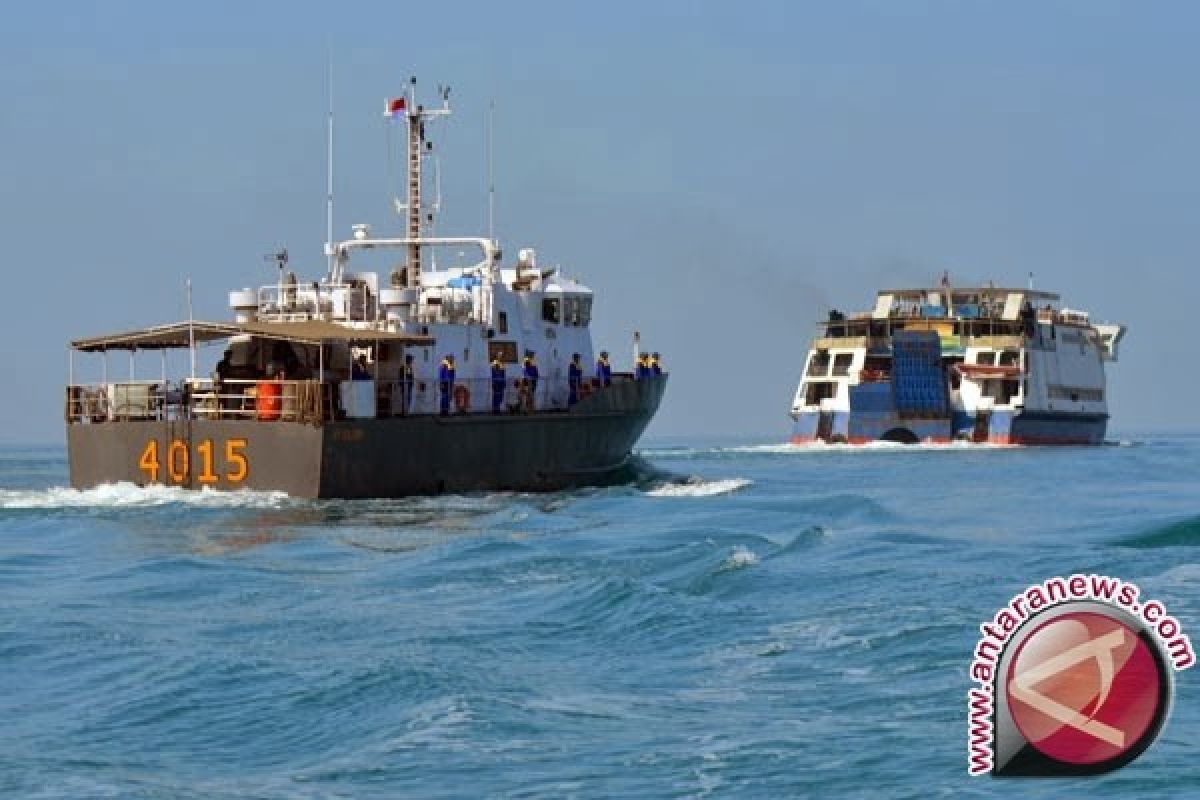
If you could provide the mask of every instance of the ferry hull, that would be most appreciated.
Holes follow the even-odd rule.
[[[795,415],[791,443],[806,444],[821,441],[860,444],[883,440],[939,443],[962,439],[998,444],[1045,445],[1103,445],[1109,415],[1071,412],[1012,412],[1003,410],[990,413],[984,432],[977,436],[975,415],[957,411],[953,416],[934,419],[908,419],[894,413],[845,411],[827,412],[829,419],[823,422],[821,412],[801,412]],[[902,435],[898,431],[907,431],[912,437]]]
[[[666,376],[615,385],[580,402],[571,411],[516,415],[476,414],[331,421],[319,426],[295,422],[240,420],[139,421],[68,425],[68,445],[72,486],[83,489],[110,482],[157,483],[193,488],[274,490],[306,498],[383,498],[422,494],[490,490],[543,491],[628,480],[630,451],[658,408],[666,386]]]

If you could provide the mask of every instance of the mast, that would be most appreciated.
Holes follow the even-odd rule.
[[[423,161],[429,149],[425,134],[425,120],[450,115],[448,103],[450,87],[438,87],[443,107],[436,109],[426,109],[416,102],[416,76],[410,78],[405,114],[408,125],[407,157],[406,237],[410,242],[407,246],[406,272],[407,276],[406,287],[412,289],[419,288],[422,265],[421,247],[422,229],[422,215],[425,211],[422,202],[423,178]]]
[[[334,97],[332,49],[330,50],[328,68],[328,121],[327,144],[327,224],[326,251],[328,266],[328,274],[331,281],[334,277],[335,261],[335,250],[333,242],[334,212]]]
[[[410,78],[410,86],[407,118],[408,122],[407,205],[408,216],[407,229],[407,238],[415,240],[420,238],[422,149],[424,133],[420,110],[416,104],[415,95],[416,77]],[[418,288],[420,284],[421,258],[420,245],[414,242],[408,246],[407,273],[407,288]]]
[[[487,151],[486,155],[488,175],[488,238],[495,241],[495,189],[493,155],[494,149],[494,127],[495,105],[494,99],[489,105],[489,109],[487,129]]]

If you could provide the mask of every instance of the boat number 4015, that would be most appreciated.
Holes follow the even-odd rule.
[[[172,439],[163,452],[157,439],[148,440],[137,465],[152,483],[168,482],[178,484],[187,483],[192,476],[198,484],[215,484],[223,480],[235,484],[244,481],[249,471],[249,463],[244,451],[248,442],[244,439],[237,438],[224,441],[222,452],[211,439],[199,440],[190,447],[185,440]]]

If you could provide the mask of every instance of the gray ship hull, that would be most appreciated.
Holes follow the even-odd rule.
[[[116,421],[67,425],[71,484],[81,489],[119,481],[198,488],[272,490],[303,498],[386,498],[420,494],[490,490],[546,491],[627,480],[632,448],[656,412],[665,391],[667,375],[615,384],[586,398],[569,411],[498,415],[476,414],[332,420],[316,425],[304,422],[210,419]]]

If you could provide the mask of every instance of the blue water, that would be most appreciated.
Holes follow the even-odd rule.
[[[372,502],[303,502],[268,494],[215,494],[113,487],[80,493],[67,490],[63,450],[0,448],[0,795],[37,798],[658,797],[1200,796],[1200,669],[1178,674],[1175,710],[1161,739],[1133,765],[1104,777],[1064,782],[1000,781],[966,776],[965,695],[977,627],[1021,588],[1053,575],[1092,570],[1136,581],[1200,637],[1200,438],[1135,436],[1118,445],[1091,449],[891,448],[860,450],[650,442],[642,456],[672,477],[649,475],[641,485],[536,496],[499,494]]]

